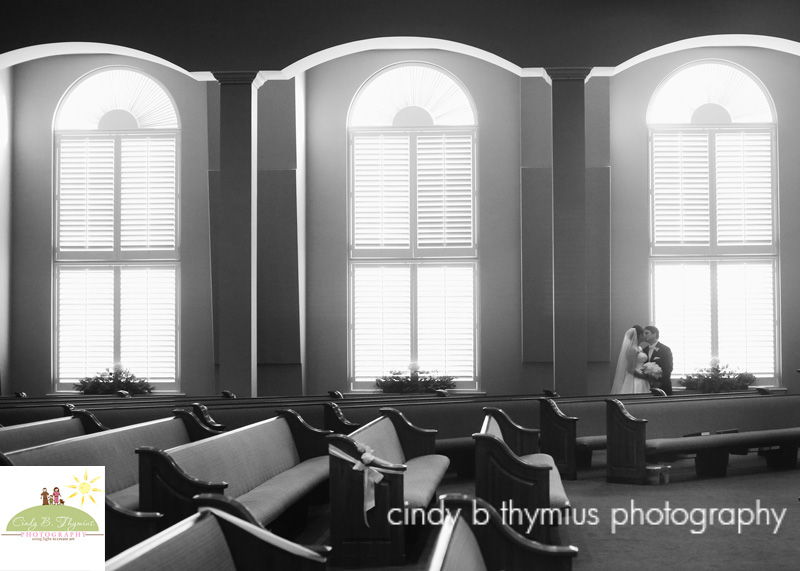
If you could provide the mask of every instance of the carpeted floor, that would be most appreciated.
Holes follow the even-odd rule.
[[[563,482],[576,517],[560,527],[561,543],[577,546],[580,552],[573,562],[573,571],[715,571],[800,571],[800,470],[774,471],[766,468],[764,460],[756,455],[732,456],[727,478],[699,479],[695,476],[693,459],[683,459],[672,462],[668,484],[645,486],[606,483],[604,453],[596,454],[592,470],[580,472],[578,480]],[[330,521],[328,511],[322,506],[313,515],[308,527],[294,540],[308,544],[327,544]],[[406,566],[380,569],[389,570],[417,571],[426,569],[438,529],[433,529],[417,544]],[[474,481],[447,477],[438,493],[452,492],[474,494]]]

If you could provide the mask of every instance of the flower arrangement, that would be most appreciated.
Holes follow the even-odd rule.
[[[454,376],[440,376],[435,372],[421,370],[420,366],[415,362],[411,362],[408,367],[408,371],[394,370],[388,375],[377,378],[375,386],[380,389],[385,393],[411,393],[434,392],[440,389],[450,389],[455,387]]]
[[[642,371],[644,374],[652,377],[657,380],[662,377],[662,369],[657,363],[653,362],[646,362],[643,366]]]
[[[710,360],[710,367],[697,369],[691,374],[685,376],[678,382],[688,389],[696,389],[706,393],[712,393],[727,392],[746,389],[757,380],[756,376],[748,372],[743,372],[726,364],[722,366],[718,357]]]
[[[86,377],[80,380],[73,387],[84,394],[112,394],[120,390],[126,391],[132,395],[148,393],[152,392],[153,388],[146,379],[142,379],[138,378],[120,363],[115,363],[112,368],[108,368],[92,377]]]

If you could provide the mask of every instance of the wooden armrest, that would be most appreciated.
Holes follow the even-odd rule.
[[[259,527],[264,527],[256,520],[251,511],[237,500],[223,494],[210,493],[196,494],[192,499],[198,510],[203,507],[210,507],[232,515]]]
[[[139,481],[140,507],[147,510],[162,510],[171,517],[184,512],[192,506],[192,499],[195,495],[203,493],[215,493],[222,494],[229,485],[225,482],[208,482],[187,474],[175,461],[172,457],[161,450],[154,447],[138,447],[135,451],[139,458]],[[167,505],[161,506],[163,500]]]
[[[183,409],[177,408],[172,411],[174,415],[182,420],[192,441],[200,440],[215,435],[222,434],[225,430],[214,429],[208,424],[203,423],[194,413]]]
[[[73,409],[71,413],[73,417],[80,419],[86,434],[89,434],[108,430],[108,428],[100,422],[92,412],[82,409]]]
[[[323,430],[310,426],[296,411],[289,409],[278,409],[276,412],[288,422],[295,444],[302,462],[315,457],[327,455],[327,442],[325,437],[333,433],[331,430]]]
[[[199,403],[192,403],[192,410],[194,413],[202,423],[215,430],[223,431],[226,429],[225,425],[216,422],[211,416],[206,406]]]
[[[326,401],[323,405],[324,425],[326,429],[330,429],[334,433],[349,434],[361,426],[362,424],[354,423],[345,418],[344,414],[340,407],[335,403]]]
[[[515,454],[522,456],[539,452],[539,429],[525,428],[513,421],[506,412],[501,409],[494,407],[484,407],[483,411],[494,419],[500,428],[504,440]]]
[[[105,501],[106,509],[116,514],[116,516],[126,519],[139,521],[143,520],[160,521],[164,517],[162,512],[132,510],[124,507],[110,499],[106,496]]]

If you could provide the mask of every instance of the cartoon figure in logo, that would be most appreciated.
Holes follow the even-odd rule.
[[[60,499],[59,502],[60,505],[65,505],[65,503],[63,499]]]
[[[48,497],[49,495],[46,488],[43,488],[41,495],[43,502],[42,506],[43,505],[48,505]]]
[[[54,487],[52,496],[53,498],[53,504],[58,506],[60,497],[60,492],[58,487]]]
[[[53,505],[53,497],[51,494],[48,499],[48,503],[49,505]]]

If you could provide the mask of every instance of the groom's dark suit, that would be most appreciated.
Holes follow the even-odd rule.
[[[659,341],[652,348],[652,352],[648,348],[644,348],[645,354],[649,354],[647,362],[655,362],[662,369],[662,374],[660,378],[651,382],[651,388],[660,388],[668,395],[672,395],[671,375],[673,368],[673,357],[671,349]]]

